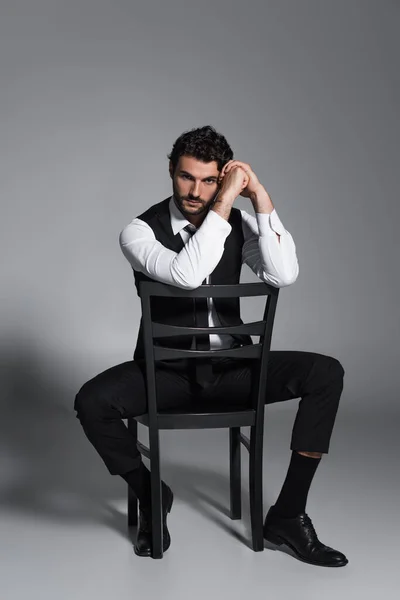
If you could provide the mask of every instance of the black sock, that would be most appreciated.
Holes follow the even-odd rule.
[[[321,458],[315,458],[303,455],[293,450],[287,474],[282,489],[274,506],[272,512],[280,516],[288,518],[292,518],[305,511],[308,494],[313,477],[320,462]]]
[[[142,461],[138,468],[121,475],[121,476],[129,485],[135,494],[139,501],[141,509],[149,511],[151,510],[151,488],[150,469],[149,471]],[[162,494],[164,494],[166,486],[165,482],[161,480]]]
[[[121,476],[129,485],[135,494],[142,506],[150,506],[151,502],[151,491],[150,472],[145,465],[141,462],[139,467],[121,475]]]

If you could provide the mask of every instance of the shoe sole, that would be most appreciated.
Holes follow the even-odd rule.
[[[137,551],[136,546],[134,546],[134,552],[137,556],[146,557],[150,557],[152,556],[151,551],[141,553]],[[167,513],[170,513],[172,507],[174,496],[172,490],[171,491],[171,495],[167,508]],[[170,534],[169,536],[169,540],[167,546],[163,549],[163,553],[165,553],[168,549],[170,547],[171,541]]]
[[[309,564],[318,566],[333,567],[339,567],[344,566],[348,564],[348,560],[333,564],[329,564],[323,563],[309,559],[300,554],[294,546],[287,541],[276,534],[267,531],[264,535],[264,538],[271,543],[278,546],[285,545],[291,549],[294,552],[298,559]]]

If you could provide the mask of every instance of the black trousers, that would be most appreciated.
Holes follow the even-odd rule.
[[[271,351],[269,355],[267,377],[266,404],[301,398],[298,407],[292,432],[291,449],[312,452],[328,453],[331,436],[343,387],[344,370],[338,359],[318,353],[298,351]],[[74,409],[86,435],[97,451],[111,474],[123,474],[138,467],[141,461],[141,455],[137,449],[136,440],[128,430],[123,419],[147,413],[146,386],[143,368],[133,360],[111,367],[85,383],[75,397]],[[188,408],[194,402],[201,402],[205,407],[217,397],[221,402],[225,397],[230,406],[245,406],[250,398],[251,382],[251,370],[248,362],[223,358],[213,362],[213,378],[207,387],[193,388],[193,383],[187,372],[166,368],[156,368],[156,383],[157,405],[159,409],[174,408]]]

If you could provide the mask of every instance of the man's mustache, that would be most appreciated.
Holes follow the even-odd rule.
[[[205,203],[204,202],[202,199],[198,198],[185,197],[181,199],[185,200],[189,200],[201,203]]]
[[[188,197],[181,197],[181,201],[186,200],[190,200],[204,204],[206,201],[200,198]],[[218,194],[218,190],[211,201],[214,202]]]

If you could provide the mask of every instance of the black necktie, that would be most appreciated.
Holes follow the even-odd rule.
[[[210,357],[195,358],[196,374],[197,383],[204,385],[204,382],[212,379],[212,366],[210,362]],[[195,308],[195,319],[196,327],[208,327],[208,311],[207,298],[194,298]],[[196,350],[210,350],[210,339],[208,334],[196,335]],[[192,236],[196,231],[191,225],[187,225],[184,229]],[[202,285],[206,284],[206,278],[202,283]]]

